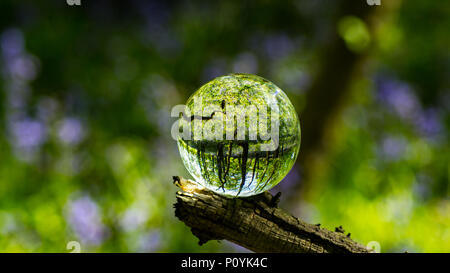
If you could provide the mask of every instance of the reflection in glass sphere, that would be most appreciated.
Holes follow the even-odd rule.
[[[301,138],[300,133],[300,123],[296,112],[291,102],[282,90],[269,81],[256,75],[244,74],[232,74],[225,76],[219,77],[205,84],[188,99],[185,111],[179,121],[180,133],[177,140],[180,153],[185,166],[197,183],[219,194],[230,196],[250,196],[258,194],[270,189],[280,182],[287,174],[295,162],[299,151]]]

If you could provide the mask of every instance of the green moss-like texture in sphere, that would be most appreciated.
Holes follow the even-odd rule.
[[[300,123],[296,112],[291,102],[282,90],[269,81],[256,75],[244,74],[233,74],[216,78],[198,89],[186,102],[187,110],[180,119],[180,131],[186,132],[187,128],[192,132],[191,137],[180,135],[178,139],[178,147],[185,166],[196,181],[203,186],[219,194],[230,196],[250,196],[258,194],[270,189],[280,182],[289,172],[296,160],[300,146]]]

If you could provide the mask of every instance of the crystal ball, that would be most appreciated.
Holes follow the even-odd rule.
[[[216,78],[199,88],[188,100],[178,122],[177,144],[183,163],[196,182],[202,186],[219,194],[231,197],[242,197],[256,195],[270,189],[279,183],[288,173],[294,164],[298,155],[301,141],[301,132],[299,119],[294,107],[285,93],[273,83],[259,76],[248,74],[231,74]]]

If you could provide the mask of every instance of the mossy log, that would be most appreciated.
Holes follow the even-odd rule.
[[[267,192],[255,196],[243,198],[230,198],[222,196],[203,188],[199,188],[196,184],[177,176],[173,176],[174,183],[183,190],[176,193],[177,202],[174,204],[176,217],[190,227],[193,234],[199,238],[199,245],[203,244],[210,240],[228,240],[255,252],[268,253],[290,252],[295,253],[367,253],[371,252],[368,248],[354,241],[344,233],[342,227],[336,228],[336,231],[331,231],[316,225],[306,223],[277,207],[280,193],[274,196]]]

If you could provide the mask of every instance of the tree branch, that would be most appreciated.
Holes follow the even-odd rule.
[[[367,253],[371,251],[346,236],[341,226],[334,232],[330,231],[317,225],[308,224],[277,207],[280,194],[272,196],[268,191],[256,196],[244,198],[228,198],[217,194],[209,190],[200,188],[195,183],[174,175],[174,183],[183,190],[176,193],[177,201],[174,205],[175,209],[175,215],[189,227],[194,235],[199,238],[199,245],[203,244],[210,240],[220,240],[225,239],[240,245],[255,252],[299,252],[304,253],[308,252],[319,253],[331,252],[336,253]]]

